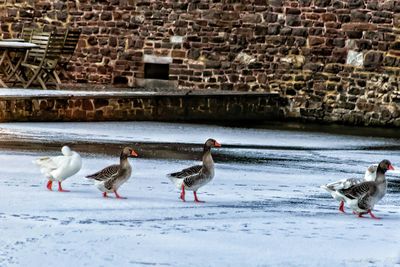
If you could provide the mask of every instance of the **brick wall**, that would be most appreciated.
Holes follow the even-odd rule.
[[[400,1],[344,0],[304,0],[298,1],[276,0],[182,0],[177,1],[139,0],[117,0],[83,1],[10,1],[0,7],[0,19],[2,36],[13,36],[27,23],[57,27],[69,25],[82,28],[83,32],[70,72],[77,83],[105,84],[135,86],[144,78],[144,55],[170,59],[170,79],[180,88],[270,92],[278,92],[289,100],[285,115],[289,118],[299,118],[310,120],[332,121],[371,125],[384,124],[400,125],[399,107],[400,97]]]

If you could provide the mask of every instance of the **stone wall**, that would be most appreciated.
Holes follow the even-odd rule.
[[[276,92],[289,99],[285,114],[287,118],[371,125],[400,125],[399,107],[400,97],[400,1],[388,0],[301,0],[297,1],[279,0],[160,0],[47,1],[31,0],[27,1],[6,1],[0,8],[0,28],[4,37],[15,36],[21,29],[23,24],[44,25],[48,28],[67,26],[81,27],[83,31],[79,45],[69,70],[76,83],[120,85],[133,87],[143,83],[145,55],[162,60],[168,59],[170,63],[170,79],[180,88],[267,92]]]
[[[252,94],[242,93],[207,94],[185,94],[179,93],[138,95],[114,94],[100,94],[95,96],[87,95],[81,95],[73,96],[69,95],[53,96],[9,96],[0,98],[0,122],[17,121],[118,121],[139,120],[172,121],[205,121],[209,122],[248,121],[277,120],[283,117],[283,108],[286,100],[277,94],[265,93]]]

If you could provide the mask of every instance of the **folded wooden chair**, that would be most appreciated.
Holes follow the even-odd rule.
[[[23,39],[26,42],[30,42],[32,37],[32,35],[34,31],[39,32],[42,30],[38,29],[37,29],[24,25],[20,34],[19,33],[19,38]]]
[[[81,33],[81,29],[73,28],[68,28],[67,32],[63,49],[60,60],[58,62],[57,74],[62,74],[65,78],[69,78],[69,76],[67,72],[67,66],[72,58],[80,38]]]
[[[21,65],[23,70],[20,73],[24,81],[23,83],[23,87],[26,88],[32,85],[36,80],[40,84],[43,89],[46,89],[46,86],[41,76],[43,72],[42,68],[46,62],[46,58],[49,46],[52,33],[48,32],[36,31],[34,30],[32,34],[30,42],[38,45],[38,48],[31,49],[27,53],[24,61]]]
[[[54,32],[51,37],[49,41],[49,45],[47,53],[45,60],[45,64],[42,65],[42,73],[40,74],[43,81],[46,83],[49,81],[55,84],[55,85],[58,90],[61,83],[61,81],[56,71],[56,69],[61,59],[61,55],[62,55],[68,31],[64,30],[59,31]]]

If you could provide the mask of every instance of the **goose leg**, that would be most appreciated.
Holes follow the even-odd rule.
[[[114,193],[117,199],[126,199],[126,197],[122,197],[118,194],[116,190],[115,189]]]
[[[68,190],[64,190],[61,185],[61,182],[58,182],[58,191],[61,192],[71,192]]]
[[[52,191],[52,182],[53,181],[49,180],[46,187],[47,187],[48,190]]]
[[[340,203],[339,210],[340,212],[345,213],[344,208],[344,201],[341,201]]]
[[[181,190],[180,198],[184,203],[185,201],[185,189],[183,184],[182,183]]]
[[[375,216],[370,209],[369,211],[368,209],[368,214],[372,217],[370,218],[376,219],[380,219],[380,218]]]
[[[197,203],[203,203],[206,201],[200,201],[197,197],[197,192],[195,191],[193,191],[195,200],[193,200]]]
[[[358,213],[353,211],[353,214],[357,215],[358,218],[366,218],[362,216],[365,214],[367,213],[363,212]]]
[[[103,197],[105,198],[109,197],[107,195],[107,192],[103,192]]]

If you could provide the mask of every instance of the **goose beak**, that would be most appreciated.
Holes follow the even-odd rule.
[[[134,157],[137,157],[139,155],[134,151],[132,150],[130,155]]]
[[[389,165],[388,168],[388,170],[395,170],[393,166],[391,165]]]
[[[214,143],[215,148],[216,147],[221,147],[221,144],[216,141]]]

